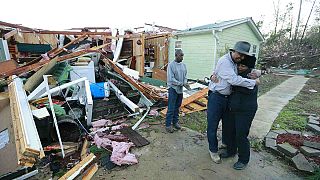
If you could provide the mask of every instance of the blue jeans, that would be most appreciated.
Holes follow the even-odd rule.
[[[166,127],[168,127],[172,125],[170,124],[174,124],[178,123],[179,113],[179,109],[181,105],[183,97],[183,94],[178,94],[173,88],[169,88],[168,105],[168,107],[166,117]]]
[[[228,123],[229,121],[232,126],[228,126],[227,137],[229,141],[230,147],[228,144],[227,149],[229,154],[234,154],[238,152],[238,161],[242,162],[242,163],[246,164],[249,162],[250,156],[250,143],[247,137],[248,137],[251,125],[255,115],[256,111],[252,111],[232,112],[233,111],[229,112]]]
[[[227,120],[228,115],[227,111],[228,103],[228,96],[224,96],[216,93],[211,93],[209,96],[207,108],[207,135],[209,146],[209,150],[214,153],[217,153],[218,149],[217,131],[220,119],[222,119],[222,123]]]
[[[222,143],[226,145],[227,145],[226,132],[228,131],[226,130],[227,124],[226,126],[224,122],[226,121],[222,121]],[[208,90],[208,98],[212,92],[211,90]]]

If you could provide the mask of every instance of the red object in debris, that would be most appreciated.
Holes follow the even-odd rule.
[[[277,144],[279,144],[288,143],[296,148],[298,148],[303,145],[303,140],[304,140],[302,136],[298,134],[293,134],[288,133],[284,134],[279,134],[277,137]]]
[[[293,134],[287,133],[285,134],[279,134],[276,140],[278,145],[279,144],[288,143],[293,146],[297,149],[299,149],[302,145],[303,147],[303,141],[307,140],[308,141],[315,142],[319,143],[320,141],[320,136],[316,135],[317,136],[302,136],[298,134]],[[309,160],[307,161],[313,161],[318,165],[320,165],[320,158],[318,157],[305,157]]]

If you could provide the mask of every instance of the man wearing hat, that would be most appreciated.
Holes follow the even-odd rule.
[[[253,89],[249,89],[244,87],[236,86],[232,86],[232,92],[229,98],[228,113],[228,118],[225,122],[224,126],[226,126],[224,135],[227,140],[227,151],[220,153],[221,158],[225,158],[233,156],[238,152],[238,161],[232,167],[237,170],[241,170],[245,168],[249,161],[250,157],[250,143],[247,137],[249,133],[250,127],[258,107],[257,99],[257,95],[258,89],[256,85]],[[248,56],[238,64],[238,75],[244,78],[252,78],[252,71],[255,66],[256,58],[253,56]]]
[[[207,113],[207,135],[209,146],[209,152],[212,160],[216,163],[221,163],[220,155],[218,153],[218,146],[217,133],[218,125],[221,118],[222,120],[222,125],[227,119],[228,114],[227,111],[229,96],[231,93],[231,86],[239,86],[244,87],[249,89],[253,89],[255,85],[259,83],[258,79],[254,80],[241,77],[237,75],[237,63],[241,62],[246,56],[252,56],[249,54],[250,48],[250,43],[243,41],[238,41],[235,45],[229,52],[220,58],[213,72],[218,80],[219,81],[215,81],[211,80],[209,84],[209,91],[211,92],[208,98]],[[228,145],[228,139],[227,141],[227,147]],[[224,132],[224,126],[223,129]]]

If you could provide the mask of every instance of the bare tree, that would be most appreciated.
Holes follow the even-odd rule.
[[[275,21],[274,36],[277,32],[277,29],[279,18],[280,0],[278,0],[277,4],[276,6],[274,1],[273,0],[274,12],[275,17]]]
[[[307,28],[308,23],[313,10],[315,4],[317,0],[314,0],[312,6],[308,17],[305,25],[303,31],[300,41],[300,45],[304,37],[305,32]]]
[[[293,22],[293,18],[291,15],[290,19],[290,23],[289,27],[290,25],[289,32],[289,40],[293,39],[292,38],[292,32]]]
[[[300,0],[300,2],[298,14],[296,26],[294,37],[294,40],[298,39],[297,38],[298,31],[300,23],[301,8],[302,6],[302,0]]]
[[[284,13],[279,16],[279,20],[282,24],[281,25],[281,29],[288,28],[289,25],[290,27],[290,21],[288,24],[287,19],[291,19],[292,14],[293,6],[292,2],[291,2],[286,5],[286,9]]]

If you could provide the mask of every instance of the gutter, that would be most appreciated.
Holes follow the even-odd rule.
[[[211,31],[213,29],[211,28],[209,29],[196,30],[192,31],[178,32],[176,31],[172,33],[174,35],[172,36],[183,35],[189,35],[202,33],[206,33]]]
[[[214,39],[214,67],[216,66],[217,62],[217,46],[219,43],[219,38],[217,32],[222,32],[222,29],[218,29],[217,31],[217,29],[213,29],[212,32]]]

